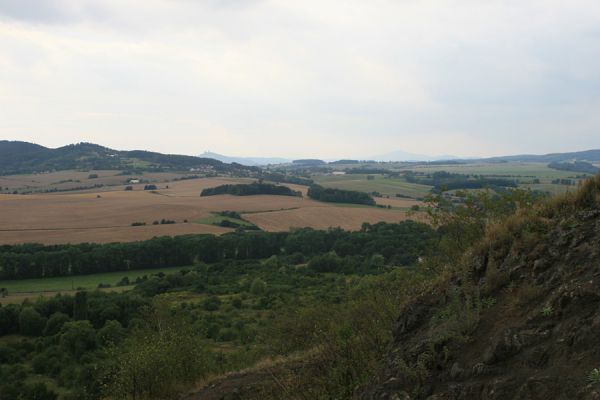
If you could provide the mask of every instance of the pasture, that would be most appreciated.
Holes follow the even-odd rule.
[[[354,165],[337,165],[336,169],[363,167],[377,169],[386,169],[397,172],[410,171],[428,174],[443,171],[453,173],[476,175],[491,177],[501,177],[518,181],[521,188],[528,188],[556,194],[563,193],[568,190],[575,190],[574,186],[551,183],[553,180],[562,179],[577,180],[576,176],[582,174],[575,172],[556,170],[548,167],[546,163],[525,163],[519,162],[497,163],[474,162],[466,164],[434,164],[382,163]],[[314,175],[313,179],[322,186],[342,189],[357,190],[368,192],[378,192],[383,195],[393,197],[397,194],[418,199],[424,197],[431,190],[430,186],[406,182],[405,178],[387,178],[380,174],[373,174],[373,179],[367,179],[368,174],[348,174],[346,175]],[[533,181],[539,179],[539,183]]]
[[[373,179],[368,179],[366,174],[349,174],[345,175],[317,175],[313,177],[315,182],[325,187],[330,187],[340,189],[361,191],[370,193],[374,192],[378,192],[385,196],[394,197],[398,194],[414,198],[422,198],[428,194],[431,188],[430,186],[412,183],[407,182],[404,178],[387,178],[379,174],[373,175]]]
[[[172,268],[149,269],[113,272],[84,275],[61,277],[53,277],[36,279],[14,280],[0,280],[0,288],[6,288],[8,291],[8,296],[4,298],[0,298],[0,304],[19,303],[26,299],[34,299],[38,297],[47,297],[52,296],[58,293],[72,293],[82,289],[89,290],[93,290],[97,289],[99,284],[109,285],[112,287],[101,289],[109,291],[119,291],[130,289],[131,285],[121,286],[116,286],[124,277],[128,278],[130,282],[135,282],[136,278],[156,274],[160,272],[167,273],[175,273],[185,268],[180,267],[174,267]]]

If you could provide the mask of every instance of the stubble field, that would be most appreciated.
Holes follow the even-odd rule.
[[[114,186],[111,191],[92,191],[21,195],[0,194],[0,244],[11,244],[33,242],[48,244],[92,242],[104,243],[144,240],[156,236],[207,233],[219,234],[231,231],[231,229],[200,223],[214,212],[227,210],[242,213],[243,217],[265,230],[273,231],[287,230],[291,227],[310,227],[322,229],[339,226],[346,229],[360,229],[363,222],[395,222],[408,218],[405,209],[416,203],[409,200],[378,199],[384,205],[393,200],[392,210],[370,207],[353,207],[313,201],[305,197],[275,196],[232,196],[228,195],[204,197],[199,196],[201,189],[229,183],[242,183],[250,180],[233,178],[203,178],[171,182],[157,183],[157,191],[144,191],[142,185],[133,185],[135,190],[125,191],[123,186]],[[157,225],[152,223],[163,219],[175,221],[175,224]],[[306,195],[306,186],[288,185],[295,190],[300,190]],[[133,223],[145,223],[145,226],[132,226]]]

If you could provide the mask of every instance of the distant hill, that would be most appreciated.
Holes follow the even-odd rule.
[[[210,158],[221,161],[225,163],[237,163],[242,165],[251,166],[260,166],[272,164],[280,164],[289,163],[292,161],[284,158],[272,157],[235,157],[227,156],[207,151],[200,155],[200,157],[205,158]]]
[[[574,152],[560,153],[553,153],[542,155],[519,155],[495,157],[482,159],[483,161],[498,162],[544,162],[548,163],[555,162],[568,162],[577,161],[600,162],[600,149],[593,149],[595,150],[590,150]]]
[[[395,151],[367,158],[371,160],[388,162],[391,161],[430,161],[453,160],[458,159],[458,157],[450,155],[431,156],[427,155],[417,154],[401,151]]]
[[[180,155],[172,155],[140,150],[128,151],[120,151],[90,143],[82,143],[69,145],[54,149],[48,148],[35,144],[17,141],[0,141],[0,175],[4,175],[74,169],[97,170],[103,169],[110,170],[176,171],[213,171],[217,173],[229,173],[241,175],[248,175],[258,172],[258,168],[245,166],[237,164],[227,164],[214,159]]]

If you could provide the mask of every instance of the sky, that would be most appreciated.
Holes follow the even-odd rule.
[[[226,155],[337,158],[364,158],[397,150],[432,155],[487,156],[523,153],[545,153],[600,148],[600,1],[594,0],[73,0],[0,0],[0,139],[29,141],[52,147],[85,141],[120,149],[141,149],[195,155],[208,150]]]

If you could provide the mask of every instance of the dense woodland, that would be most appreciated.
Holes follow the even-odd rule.
[[[161,398],[170,396],[203,377],[245,367],[266,356],[309,349],[339,330],[358,298],[375,293],[367,288],[372,285],[386,285],[405,276],[403,265],[413,265],[437,240],[434,230],[426,225],[406,220],[399,224],[365,224],[360,232],[301,230],[285,233],[252,233],[217,236],[207,235],[160,238],[140,243],[99,245],[47,246],[35,245],[1,246],[3,260],[20,260],[29,265],[12,271],[28,271],[29,276],[41,276],[39,271],[54,275],[124,269],[124,281],[135,281],[135,289],[123,293],[79,292],[74,296],[62,295],[16,305],[0,306],[0,398],[8,400],[26,398],[35,392],[36,399],[56,399],[59,393],[63,399],[96,399],[108,395],[117,398]],[[136,277],[135,267],[184,266],[180,273]],[[392,318],[374,314],[379,322],[377,335],[387,336]],[[346,392],[346,378],[332,376],[331,390]],[[315,336],[305,329],[306,324],[321,324],[323,337]],[[321,311],[339,309],[334,318],[323,316]],[[369,370],[362,370],[356,380],[362,382],[368,376]],[[22,339],[3,341],[1,335],[17,335]],[[220,352],[221,344],[228,344],[234,351]],[[359,371],[350,363],[347,367],[354,374]],[[407,282],[418,278],[406,275]],[[68,265],[79,269],[64,269]]]
[[[302,196],[301,192],[293,190],[286,186],[259,182],[254,182],[249,184],[229,184],[203,189],[200,195],[201,197],[228,194],[238,196],[263,195],[299,196],[300,198]]]
[[[353,232],[336,229],[321,231],[308,228],[278,233],[265,232],[233,233],[217,236],[208,234],[202,235],[187,235],[175,237],[162,237],[140,242],[103,244],[47,245],[37,244],[9,245],[0,246],[0,279],[19,279],[64,276],[104,272],[191,265],[196,262],[212,263],[227,260],[261,259],[284,254],[299,254],[307,256],[333,251],[342,256],[358,255],[365,256],[380,254],[389,262],[400,265],[411,265],[435,237],[435,232],[428,225],[411,221],[404,221],[397,224],[380,223],[372,225],[364,224],[361,231]]]
[[[353,204],[371,205],[372,206],[376,205],[375,200],[367,193],[356,191],[331,188],[325,188],[322,186],[316,184],[309,187],[307,196],[315,200],[326,202],[344,203]]]

